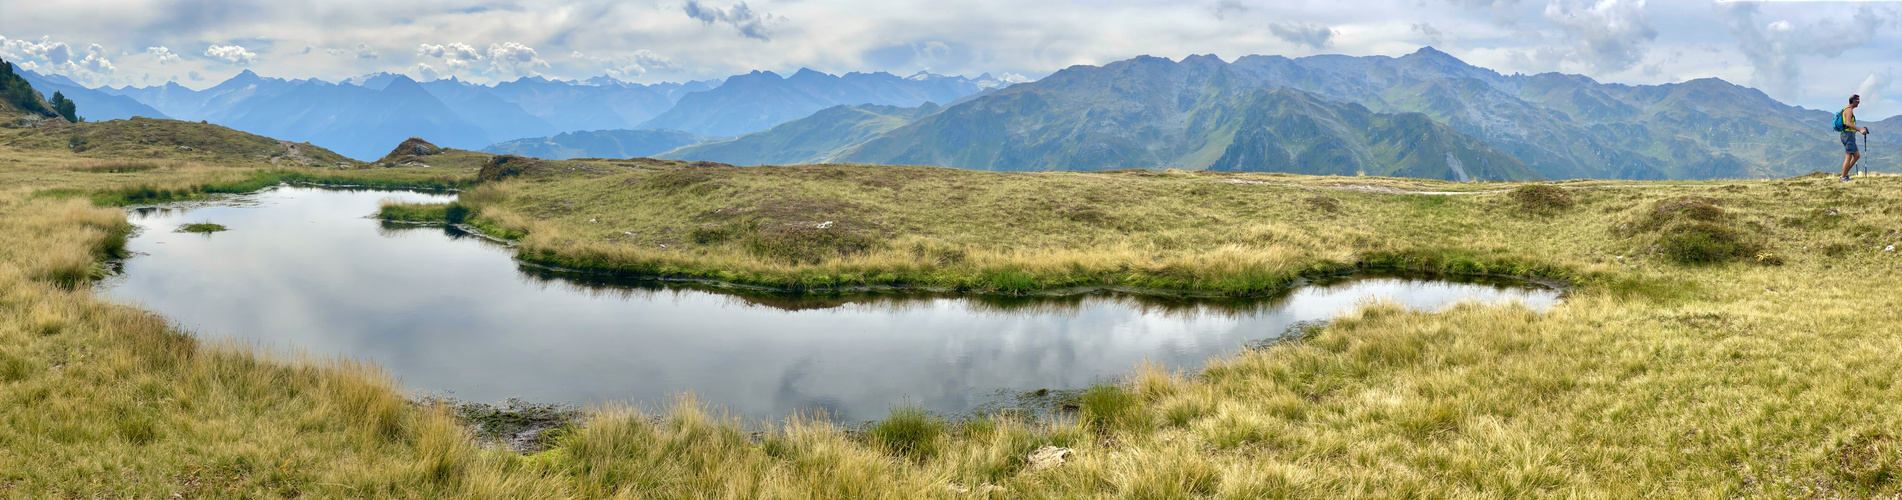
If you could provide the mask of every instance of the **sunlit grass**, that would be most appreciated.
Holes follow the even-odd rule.
[[[528,455],[484,447],[444,409],[412,404],[382,370],[357,362],[260,353],[247,346],[208,345],[146,312],[101,302],[86,288],[102,259],[123,252],[124,215],[93,204],[92,194],[145,186],[189,192],[252,179],[257,165],[188,164],[119,173],[67,168],[84,159],[0,149],[0,301],[0,496],[143,498],[371,497],[380,498],[1489,498],[1883,497],[1902,492],[1902,402],[1899,256],[1883,249],[1902,240],[1901,178],[1875,175],[1847,186],[1819,178],[1699,183],[1562,183],[1569,204],[1486,185],[1248,174],[1009,174],[884,167],[820,167],[685,171],[618,167],[480,186],[463,194],[472,224],[517,233],[529,258],[571,259],[621,269],[789,284],[916,283],[1008,292],[1062,286],[1142,286],[1227,293],[1276,286],[1304,273],[1376,267],[1561,277],[1579,283],[1565,302],[1541,314],[1516,305],[1464,304],[1433,314],[1372,302],[1308,331],[1302,340],[1242,351],[1189,374],[1135,366],[1125,379],[1087,391],[1069,415],[1034,421],[1006,415],[951,422],[905,410],[866,428],[795,416],[779,422],[741,422],[690,398],[654,411],[598,406],[548,450]],[[827,222],[872,239],[865,247],[809,243],[837,255],[757,250],[753,236]],[[1033,470],[1026,457],[1044,445],[1072,449],[1062,466]],[[1673,242],[1691,224],[1715,224],[1733,237]],[[1395,195],[1382,189],[1489,190],[1469,195]],[[426,176],[397,168],[353,171],[353,175]],[[1726,242],[1750,246],[1757,256],[1725,250]]]

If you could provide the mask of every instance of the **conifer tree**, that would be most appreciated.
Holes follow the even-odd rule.
[[[53,106],[57,114],[72,123],[80,123],[76,113],[76,104],[72,101],[64,97],[61,92],[56,91],[50,102]]]

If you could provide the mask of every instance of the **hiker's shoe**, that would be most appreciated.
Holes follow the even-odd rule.
[[[1839,178],[1839,181],[1845,182],[1852,181],[1851,177],[1847,176],[1843,176]]]

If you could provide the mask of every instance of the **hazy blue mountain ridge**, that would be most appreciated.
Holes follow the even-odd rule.
[[[668,130],[601,130],[589,131],[565,132],[554,136],[520,139],[495,144],[481,150],[492,154],[511,154],[545,159],[560,160],[579,158],[628,158],[647,157],[699,142],[703,139],[687,132]]]
[[[44,75],[16,67],[16,74],[49,99],[57,92],[75,103],[79,117],[86,120],[98,121],[129,118],[137,116],[161,119],[171,118],[162,112],[135,99],[85,87],[61,75]]]
[[[700,143],[654,155],[659,158],[717,162],[745,166],[777,164],[810,164],[830,162],[844,150],[923,117],[939,112],[943,109],[932,102],[916,107],[905,107],[874,105],[838,106],[824,109],[810,116],[780,124],[770,129],[722,141]]]
[[[782,78],[776,73],[760,71],[730,77],[717,88],[685,95],[669,110],[642,124],[637,128],[681,130],[708,136],[737,136],[768,129],[833,106],[866,104],[913,107],[929,102],[951,102],[984,89],[966,78],[922,74],[904,79],[888,73],[852,73],[835,76],[803,68],[790,77]]]

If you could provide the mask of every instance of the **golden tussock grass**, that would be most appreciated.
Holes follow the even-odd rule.
[[[807,280],[851,283],[840,275],[946,272],[944,283],[1001,269],[1021,270],[1032,287],[1140,273],[1195,282],[1257,283],[1293,270],[1373,259],[1444,258],[1507,266],[1532,262],[1589,280],[1545,314],[1514,305],[1463,304],[1440,312],[1413,312],[1383,302],[1365,305],[1296,341],[1245,351],[1186,374],[1136,366],[1124,382],[1090,390],[1076,419],[1033,423],[1005,417],[891,428],[882,435],[797,416],[777,423],[739,422],[688,398],[655,412],[599,407],[546,451],[525,455],[479,446],[442,409],[415,405],[377,368],[354,362],[268,355],[238,346],[206,345],[148,312],[106,303],[55,278],[90,266],[123,222],[117,212],[36,191],[121,187],[66,168],[52,175],[14,161],[0,166],[0,177],[38,180],[0,194],[0,365],[0,496],[147,498],[1159,498],[1882,497],[1902,493],[1902,370],[1897,255],[1881,248],[1899,242],[1901,179],[1879,175],[1847,185],[1808,179],[1744,182],[1571,184],[1571,206],[1522,214],[1504,192],[1432,197],[1230,182],[1191,174],[997,174],[897,168],[879,175],[829,167],[737,170],[649,181],[650,170],[525,181],[467,193],[485,224],[523,232],[525,250]],[[1715,199],[1725,225],[1777,260],[1747,255],[1709,264],[1678,264],[1660,250],[1675,233],[1631,231],[1671,198]],[[812,261],[740,239],[695,244],[693,230],[727,223],[767,232],[827,221],[877,237],[875,245]],[[1264,182],[1410,187],[1413,181],[1246,177]],[[1062,466],[1033,470],[1025,457],[1043,445],[1074,449]],[[178,173],[181,184],[221,175]],[[1314,208],[1317,195],[1338,201],[1333,209]]]

